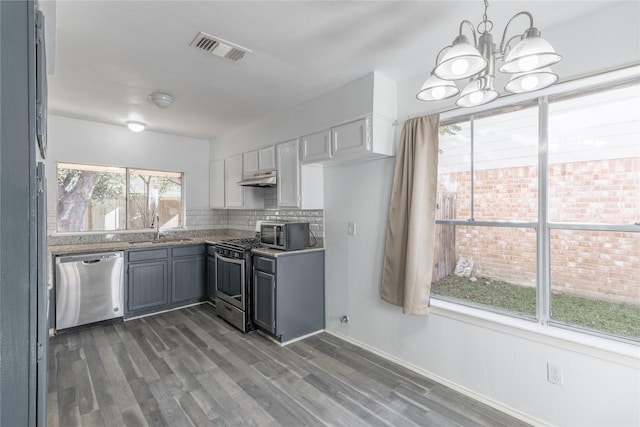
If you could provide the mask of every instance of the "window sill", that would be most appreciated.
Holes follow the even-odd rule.
[[[431,313],[437,315],[453,319],[473,325],[482,327],[549,345],[597,357],[636,368],[640,365],[640,347],[634,344],[592,335],[552,325],[544,325],[531,321],[468,306],[431,297]]]

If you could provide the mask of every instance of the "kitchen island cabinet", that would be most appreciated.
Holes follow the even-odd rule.
[[[324,250],[300,251],[283,252],[275,256],[254,254],[253,307],[253,320],[256,327],[283,343],[323,330],[325,323],[324,284]]]

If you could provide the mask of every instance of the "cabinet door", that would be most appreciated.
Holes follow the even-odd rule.
[[[258,150],[258,170],[270,170],[276,168],[275,159],[275,147],[271,146]]]
[[[259,166],[258,155],[258,151],[252,151],[243,154],[243,176],[247,177],[252,175],[260,169]]]
[[[139,310],[148,309],[168,304],[168,260],[157,261],[134,264],[129,264],[128,268],[127,297],[128,295],[127,310],[129,313]]]
[[[225,206],[239,208],[243,207],[244,199],[243,187],[238,185],[237,182],[241,181],[243,177],[242,175],[243,157],[242,154],[225,159]]]
[[[220,161],[210,162],[210,169],[209,179],[210,191],[210,208],[225,208],[225,175],[224,160],[218,160]]]
[[[331,146],[331,131],[327,130],[325,131],[319,132],[306,136],[301,139],[302,148],[302,163],[313,163],[331,159],[332,155]]]
[[[299,147],[297,139],[277,145],[276,150],[278,175],[277,196],[277,206],[280,208],[299,208],[301,203],[300,170]]]
[[[205,257],[201,255],[181,258],[176,258],[172,259],[172,281],[171,302],[175,303],[187,301],[201,301],[205,296]]]
[[[371,151],[371,123],[369,117],[332,128],[332,145],[334,158],[338,158],[342,155],[353,154]]]
[[[253,293],[253,318],[255,325],[270,333],[275,334],[276,330],[275,317],[275,275],[266,272],[254,270]]]

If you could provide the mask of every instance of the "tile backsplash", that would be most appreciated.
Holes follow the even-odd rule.
[[[324,239],[324,210],[309,210],[289,209],[283,210],[272,208],[250,210],[246,209],[211,209],[207,207],[189,208],[186,213],[186,230],[183,232],[175,230],[177,234],[206,235],[207,230],[214,230],[225,229],[254,232],[256,221],[260,220],[275,221],[290,221],[309,222],[311,231],[318,239]],[[47,225],[49,237],[49,244],[68,244],[117,240],[127,240],[136,241],[138,236],[142,241],[155,233],[151,230],[140,230],[140,232],[115,233],[107,231],[103,233],[71,234],[62,234],[56,235],[56,210],[51,208],[48,212]],[[274,190],[265,192],[265,206],[276,206],[275,188]]]

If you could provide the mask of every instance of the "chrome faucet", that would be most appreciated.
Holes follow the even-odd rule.
[[[156,231],[156,240],[159,240],[160,238],[161,233],[160,228],[160,218],[158,213],[155,213],[154,218],[153,224],[155,225]]]

